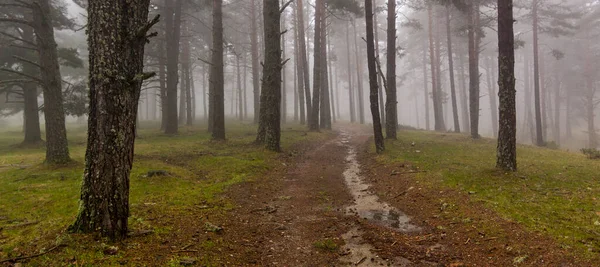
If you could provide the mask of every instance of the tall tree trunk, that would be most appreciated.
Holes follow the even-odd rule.
[[[433,31],[433,25],[434,21],[433,16],[433,11],[432,4],[428,4],[429,32],[429,49],[431,68],[432,91],[432,95],[434,114],[434,129],[437,131],[444,131],[445,129],[443,119],[443,115],[441,103],[441,98],[439,89],[441,88],[439,84],[438,73],[439,68],[435,65],[438,63],[437,56],[435,52],[434,36]]]
[[[280,116],[281,92],[281,72],[282,68],[281,51],[280,13],[279,0],[263,0],[264,8],[263,14],[264,18],[265,52],[265,58],[262,85],[259,129],[256,142],[265,144],[266,148],[273,151],[280,151],[280,126],[281,120]]]
[[[354,40],[356,64],[357,78],[357,89],[358,98],[357,96],[358,106],[358,112],[359,120],[360,124],[365,124],[364,100],[363,84],[362,77],[363,73],[361,68],[362,64],[360,60],[361,56],[360,55],[360,51],[358,44],[358,33],[356,27],[356,20],[352,20],[353,24],[354,32]]]
[[[436,121],[436,131],[446,131],[445,121],[444,114],[448,114],[444,110],[444,99],[445,95],[442,88],[442,73],[441,69],[442,63],[441,57],[440,22],[439,10],[435,7],[433,21],[435,34],[433,35],[435,46],[435,52],[434,56],[435,60],[436,76],[436,90],[432,92],[434,92],[434,118]],[[435,115],[436,109],[437,105],[437,115]]]
[[[204,113],[203,113],[205,121],[206,119],[207,121],[209,115],[208,108],[207,97],[208,95],[206,91],[207,87],[207,79],[206,75],[207,71],[206,65],[205,64],[202,68],[202,79],[203,87],[202,85],[203,95],[203,109]]]
[[[515,78],[514,67],[515,63],[514,44],[514,30],[513,7],[512,0],[498,0],[498,30],[499,50],[498,63],[499,77],[498,82],[499,86],[500,114],[500,127],[498,136],[497,159],[496,167],[505,170],[516,171],[517,167],[516,150],[516,101]]]
[[[534,87],[535,115],[536,137],[535,144],[538,146],[543,146],[544,142],[542,130],[542,123],[540,87],[539,57],[538,34],[539,29],[538,18],[538,0],[533,0],[532,5],[533,27],[533,50],[534,64]]]
[[[184,54],[190,55],[184,59],[185,65],[184,69],[185,73],[185,78],[186,80],[185,87],[186,113],[186,126],[192,126],[193,122],[193,115],[192,110],[193,112],[192,99],[192,88],[193,80],[191,66],[191,61],[190,63],[191,55],[188,53],[190,52],[189,39],[185,44],[184,50]]]
[[[187,97],[186,93],[187,83],[187,71],[186,66],[183,62],[185,57],[184,51],[181,59],[179,79],[180,80],[179,85],[179,102],[178,109],[179,107],[178,118],[178,123],[179,125],[183,125],[186,121]]]
[[[366,26],[367,56],[369,74],[370,94],[370,107],[372,115],[375,145],[377,153],[382,153],[385,149],[382,130],[381,121],[379,114],[379,106],[376,62],[373,23],[373,13],[372,0],[365,0]]]
[[[496,137],[498,136],[498,107],[496,103],[496,91],[493,82],[495,80],[492,74],[494,70],[492,67],[492,63],[489,57],[485,59],[487,64],[485,68],[486,70],[486,78],[488,90],[488,97],[490,105],[490,111],[493,136]]]
[[[310,115],[309,124],[309,129],[312,131],[319,131],[320,127],[319,123],[321,94],[322,80],[322,72],[323,74],[321,63],[322,65],[321,51],[322,39],[321,37],[322,25],[321,21],[323,16],[324,0],[316,0],[315,9],[315,20],[314,43],[314,50],[313,54],[314,58],[313,81],[313,87],[312,110]]]
[[[133,162],[137,109],[143,80],[151,75],[143,74],[144,48],[147,41],[147,31],[158,19],[148,24],[149,0],[115,0],[110,6],[101,1],[89,1],[88,14],[89,71],[90,99],[86,161],[78,217],[69,230],[77,232],[99,232],[104,236],[114,239],[126,238],[128,232],[130,172]]]
[[[257,23],[258,19],[257,10],[258,0],[252,0],[251,7],[251,14],[250,21],[251,29],[250,40],[251,46],[252,68],[253,92],[254,116],[254,123],[258,123],[259,119],[260,107],[260,78],[259,73],[260,69],[259,62],[259,49],[258,38],[259,36]]]
[[[330,130],[332,125],[331,124],[331,105],[329,81],[328,65],[327,40],[328,39],[327,32],[327,25],[325,13],[323,10],[321,18],[321,29],[320,50],[321,64],[320,62],[321,74],[321,84],[320,119],[320,127],[326,129]],[[325,7],[322,8],[325,10]]]
[[[469,7],[468,16],[468,30],[469,64],[469,96],[470,118],[471,137],[474,139],[480,139],[479,130],[479,110],[480,102],[479,104],[480,93],[479,84],[480,80],[479,65],[479,37],[477,33],[479,26],[477,18],[479,11],[479,0],[475,0],[467,6]]]
[[[460,75],[458,75],[460,84],[461,112],[461,116],[463,123],[463,132],[470,133],[469,105],[469,103],[467,91],[467,87],[465,79],[464,56],[464,49],[458,49],[459,51],[458,60],[459,58],[459,69]]]
[[[425,115],[425,127],[428,132],[430,129],[430,108],[429,104],[430,98],[428,86],[429,86],[427,68],[428,63],[427,62],[427,41],[424,42],[426,43],[422,46],[423,48],[423,58],[422,62],[423,67],[424,91]]]
[[[24,117],[24,139],[23,144],[40,144],[42,141],[39,116],[38,95],[38,83],[34,81],[30,81],[25,83],[23,87]],[[33,76],[39,76],[40,70],[37,66],[27,63],[23,64],[23,73]],[[33,29],[30,27],[23,27],[23,39],[29,42],[33,43],[35,42]],[[35,61],[35,60],[25,57],[30,60]]]
[[[191,117],[191,121],[189,125],[192,125],[193,121],[195,121],[197,112],[196,110],[197,102],[196,94],[195,81],[193,69],[190,66],[189,71],[189,81],[191,93],[191,96],[189,104],[191,105],[190,112]]]
[[[398,121],[397,106],[396,71],[396,0],[388,0],[387,43],[387,92],[385,110],[387,114],[386,119],[386,135],[388,139],[397,139],[397,129]]]
[[[352,123],[356,122],[356,111],[354,97],[355,93],[353,87],[352,80],[353,82],[352,71],[353,73],[352,66],[351,50],[350,39],[350,32],[349,28],[350,22],[346,22],[346,37],[347,53],[347,57],[348,65],[347,63],[348,85],[349,107],[350,119]]]
[[[243,121],[244,117],[244,113],[243,111],[244,107],[243,105],[243,101],[242,101],[244,97],[243,94],[243,90],[241,76],[242,78],[241,71],[240,55],[239,55],[237,56],[236,57],[237,80],[238,102],[238,108],[239,112],[238,117],[240,121]]]
[[[303,0],[297,0],[296,14],[298,21],[297,28],[298,26],[299,48],[299,53],[301,68],[303,73],[302,77],[304,81],[304,92],[306,108],[306,112],[307,120],[309,121],[311,117],[312,107],[312,103],[310,87],[309,65],[308,60],[306,38],[304,24],[305,26],[304,17],[304,13]],[[304,123],[301,119],[301,124],[305,124]]]
[[[297,102],[300,124],[305,124],[306,122],[305,97],[304,92],[305,94],[304,70],[303,69],[303,60],[301,57],[299,35],[299,31],[303,31],[304,27],[300,24],[298,16],[298,12],[303,13],[298,10],[298,4],[294,4],[295,9],[294,24],[294,46],[295,56],[296,74]]]
[[[65,114],[63,105],[62,88],[62,80],[60,72],[57,49],[57,44],[54,37],[53,21],[51,15],[51,5],[49,0],[38,1],[38,5],[34,8],[34,25],[36,30],[37,42],[37,48],[40,56],[41,76],[43,82],[44,110],[46,137],[46,163],[53,164],[64,164],[70,161],[65,121]]]
[[[281,108],[281,121],[284,125],[287,121],[287,84],[286,65],[282,65],[282,85]],[[287,59],[286,52],[286,41],[285,34],[281,34],[281,42],[282,58]],[[282,11],[281,20],[281,32],[287,31],[286,18],[286,13]]]
[[[178,134],[178,117],[177,94],[179,60],[180,47],[182,0],[166,0],[166,16],[165,16],[167,44],[166,51],[167,49],[167,78],[166,76],[167,84],[167,116],[165,134]]]
[[[384,94],[382,90],[383,86],[383,82],[381,77],[379,74],[377,78],[378,83],[378,87],[379,103],[381,119],[381,124],[384,125],[386,124],[385,111],[386,104],[383,97]],[[378,35],[379,29],[377,9],[377,5],[376,7],[377,2],[375,2],[374,7],[375,8],[373,13],[374,27],[375,52],[376,58],[381,62],[380,56],[379,45],[379,40]]]
[[[159,69],[159,78],[160,94],[161,116],[161,129],[162,131],[166,130],[166,125],[168,118],[168,109],[167,107],[168,103],[167,99],[166,72],[166,59],[165,55],[166,53],[165,44],[166,40],[158,40],[159,44],[159,55],[158,59]]]
[[[225,125],[224,86],[224,68],[223,25],[222,0],[213,0],[213,37],[211,75],[210,82],[213,87],[213,91],[211,94],[211,102],[213,103],[212,136],[213,140],[225,140]]]
[[[561,99],[560,95],[561,83],[559,76],[559,61],[557,60],[555,64],[554,77],[555,75],[554,83],[555,81],[554,88],[554,126],[553,130],[554,136],[554,140],[559,147],[561,143],[560,122],[560,105]]]
[[[456,90],[455,82],[454,67],[452,40],[451,22],[450,15],[451,8],[450,4],[446,4],[446,23],[447,45],[448,56],[449,70],[449,74],[451,94],[452,108],[453,112],[454,128],[454,132],[459,133],[461,132],[460,128]]]
[[[244,57],[243,67],[244,66],[243,71],[244,69],[243,78],[243,119],[247,119],[248,118],[248,114],[247,112],[248,108],[247,95],[247,72],[248,74],[247,65],[247,57]]]
[[[330,124],[336,122],[335,102],[334,93],[334,87],[333,80],[335,75],[334,74],[332,68],[332,62],[331,58],[328,58],[327,57],[328,71],[328,75],[329,87],[328,85],[329,92],[331,112]],[[331,36],[327,36],[327,56],[331,57],[332,53],[331,46]]]

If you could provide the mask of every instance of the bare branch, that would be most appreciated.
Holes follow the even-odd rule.
[[[42,69],[42,66],[40,65],[36,62],[24,58],[19,56],[13,55],[13,58],[17,59],[17,60],[25,62],[35,66],[41,69]]]
[[[30,75],[17,71],[11,69],[5,68],[0,68],[0,71],[2,71],[19,75],[25,77],[29,78],[42,84],[43,82],[40,78]]]
[[[283,13],[285,10],[294,0],[290,0],[282,6],[280,10],[280,13]]]

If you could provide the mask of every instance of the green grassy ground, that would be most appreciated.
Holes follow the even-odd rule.
[[[153,126],[145,125],[140,129],[135,148],[135,160],[131,176],[131,213],[130,224],[135,228],[149,228],[138,211],[141,205],[154,205],[167,212],[172,211],[176,212],[200,203],[204,205],[215,200],[215,196],[231,185],[265,173],[276,164],[277,153],[270,152],[251,144],[255,137],[255,127],[251,125],[235,124],[227,126],[228,142],[213,142],[204,128],[181,128],[178,136],[165,136]],[[42,240],[68,238],[64,233],[64,229],[73,222],[77,212],[80,187],[82,178],[85,149],[85,127],[70,125],[68,134],[71,154],[75,162],[70,166],[57,168],[44,165],[44,149],[23,149],[16,147],[22,141],[22,134],[19,130],[0,132],[0,260],[20,254],[23,248],[40,245]],[[326,133],[305,133],[303,126],[292,126],[286,125],[282,137],[282,145],[284,150],[299,142],[328,138]],[[149,170],[167,170],[172,176],[164,177],[145,177]],[[157,232],[169,229],[153,229]],[[74,256],[82,251],[73,251]]]
[[[464,135],[454,134],[442,134],[417,131],[403,131],[399,133],[398,141],[387,141],[387,152],[378,159],[390,163],[408,161],[426,172],[418,173],[416,178],[430,186],[455,188],[471,194],[471,200],[484,202],[490,207],[506,218],[520,223],[533,230],[545,232],[554,237],[565,246],[572,247],[589,257],[600,252],[600,161],[589,160],[583,154],[525,146],[518,146],[518,157],[519,171],[515,173],[504,173],[495,170],[496,140],[485,139],[475,141]]]

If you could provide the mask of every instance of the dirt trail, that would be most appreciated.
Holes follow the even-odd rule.
[[[553,241],[539,234],[528,232],[518,225],[507,221],[490,211],[472,203],[459,194],[422,187],[412,178],[393,174],[398,166],[383,166],[375,161],[368,151],[370,132],[367,128],[355,126],[344,126],[339,129],[336,137],[322,144],[307,144],[298,147],[297,156],[286,156],[284,164],[270,175],[249,183],[234,186],[227,194],[238,206],[229,212],[224,223],[226,234],[222,237],[228,248],[226,265],[283,266],[519,266],[589,266],[584,264],[578,264]],[[459,211],[469,216],[469,220],[458,221],[438,206],[442,192],[445,198],[452,198],[467,209]],[[494,236],[486,235],[486,231],[493,229]]]
[[[361,133],[362,128],[344,128],[339,130],[337,137],[317,147],[307,148],[303,156],[287,160],[289,166],[278,171],[276,175],[267,181],[242,184],[229,191],[229,195],[240,205],[232,213],[234,217],[226,226],[230,230],[227,238],[230,242],[243,241],[244,252],[234,257],[239,264],[285,266],[412,266],[408,259],[400,257],[383,258],[378,255],[375,248],[362,238],[364,224],[371,224],[375,227],[387,228],[395,231],[410,233],[419,231],[419,227],[409,223],[409,218],[399,210],[378,200],[377,196],[368,190],[369,185],[363,182],[356,152],[370,139],[368,133]]]

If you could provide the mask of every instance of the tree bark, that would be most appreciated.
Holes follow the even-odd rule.
[[[167,114],[165,134],[173,135],[178,133],[178,115],[177,94],[179,74],[179,59],[180,47],[182,0],[166,0],[165,6],[166,10],[165,20],[166,28],[167,48],[166,46],[167,64],[166,84],[167,88],[166,92],[167,102]]]
[[[320,61],[321,77],[321,89],[320,106],[320,128],[331,130],[332,126],[331,104],[329,80],[328,63],[329,62],[327,46],[328,41],[327,30],[327,24],[325,12],[323,11],[321,18],[321,28],[320,51],[321,63]],[[325,9],[325,4],[323,4],[323,10]]]
[[[304,84],[304,92],[306,108],[306,112],[307,120],[310,120],[311,116],[312,108],[310,85],[309,67],[308,60],[306,40],[305,31],[304,13],[303,0],[297,0],[297,5],[296,14],[298,21],[297,28],[298,26],[299,44],[299,53],[301,68],[303,72],[302,76]],[[301,124],[305,124],[304,123],[301,119]]]
[[[479,65],[479,37],[477,33],[478,27],[477,19],[479,11],[479,0],[475,0],[469,4],[468,19],[468,30],[469,64],[469,97],[470,119],[471,137],[474,139],[480,139],[479,130],[479,119],[480,93],[479,84],[480,80]]]
[[[382,125],[386,125],[386,118],[385,110],[386,104],[383,97],[384,94],[382,90],[383,86],[383,81],[380,74],[379,76],[378,74],[378,87],[379,93],[378,91],[379,99],[379,104],[381,119],[381,123]],[[381,61],[380,57],[379,40],[378,36],[379,28],[377,10],[376,2],[375,1],[374,8],[373,16],[374,24],[374,32],[375,50],[375,54],[377,59]],[[376,1],[378,0],[373,0]]]
[[[263,71],[260,114],[259,129],[256,142],[265,145],[267,149],[274,151],[280,151],[280,135],[281,111],[280,107],[281,103],[281,75],[282,65],[281,54],[280,9],[279,0],[263,0],[263,6],[265,45],[265,59]]]
[[[299,35],[299,31],[304,29],[299,22],[298,12],[303,13],[299,11],[297,2],[294,6],[295,10],[294,23],[294,39],[295,63],[296,67],[295,71],[296,81],[296,86],[297,108],[298,116],[295,115],[296,121],[298,117],[301,125],[306,123],[305,96],[305,87],[303,67],[303,60],[301,57]]]
[[[385,150],[385,146],[383,136],[378,104],[379,105],[376,62],[373,23],[373,11],[372,0],[365,0],[366,27],[367,57],[369,74],[370,94],[370,106],[372,115],[375,145],[377,153],[381,153]]]
[[[458,57],[459,61],[459,73],[460,71],[459,80],[461,89],[460,93],[461,103],[461,116],[463,123],[462,130],[467,133],[470,133],[469,105],[469,103],[467,91],[467,87],[465,79],[464,56],[464,50],[459,48],[459,53]]]
[[[454,128],[454,132],[459,133],[461,132],[460,128],[456,90],[455,82],[454,67],[452,40],[451,22],[450,15],[451,7],[449,3],[446,6],[446,10],[445,14],[446,16],[446,23],[447,45],[448,56],[449,70],[449,74],[452,106],[453,114]]]
[[[357,85],[357,92],[358,112],[359,120],[360,124],[365,124],[364,100],[363,84],[362,77],[363,73],[361,68],[362,64],[360,60],[360,51],[358,44],[358,33],[356,27],[356,20],[352,20],[353,24],[354,32],[354,43],[355,49],[356,67],[357,75],[356,79]]]
[[[396,70],[396,0],[388,0],[387,42],[387,92],[385,110],[387,114],[386,119],[386,135],[388,139],[397,139],[397,128],[398,122],[397,105]]]
[[[353,85],[352,68],[351,47],[350,42],[350,33],[349,26],[350,22],[346,22],[346,37],[347,53],[347,57],[348,65],[347,63],[348,85],[349,107],[350,118],[351,122],[352,123],[356,122],[356,111],[354,97],[355,93],[353,89]]]
[[[434,129],[437,131],[445,131],[445,128],[441,103],[442,104],[440,92],[440,87],[439,83],[440,79],[438,78],[439,74],[438,72],[439,68],[435,65],[439,63],[437,59],[438,55],[436,55],[435,50],[434,38],[433,29],[433,12],[432,3],[428,4],[429,32],[429,48],[431,68],[432,91],[432,95],[434,114]]]
[[[315,9],[315,19],[314,44],[314,50],[313,83],[312,109],[309,120],[309,130],[314,131],[320,131],[320,108],[322,80],[322,73],[323,73],[321,64],[322,64],[321,52],[322,38],[321,34],[322,28],[322,23],[321,21],[324,14],[323,10],[324,8],[324,0],[316,0]]]
[[[538,34],[539,29],[538,16],[538,0],[533,0],[532,5],[533,27],[533,54],[534,60],[534,83],[535,119],[536,135],[535,144],[538,146],[544,146],[544,142],[542,130],[541,104],[540,87],[539,57]]]
[[[146,76],[143,72],[144,54],[144,47],[147,41],[147,30],[151,25],[147,21],[150,0],[119,0],[109,6],[103,1],[89,1],[88,14],[88,27],[89,59],[90,111],[85,171],[81,193],[79,213],[75,222],[70,228],[71,231],[88,233],[97,232],[112,239],[122,239],[127,237],[129,209],[129,178],[133,160],[137,109],[142,83]]]
[[[166,130],[166,125],[168,118],[168,110],[167,106],[168,104],[167,97],[166,74],[166,67],[165,56],[166,52],[165,47],[165,41],[159,39],[159,47],[160,55],[158,59],[159,69],[159,79],[160,93],[161,115],[161,130]],[[164,31],[161,33],[165,33]]]
[[[499,45],[498,68],[499,72],[498,77],[500,106],[499,111],[500,120],[499,127],[497,153],[497,162],[496,167],[504,170],[517,171],[516,146],[516,101],[515,78],[514,67],[515,63],[514,48],[514,30],[513,7],[512,0],[498,0],[498,35]]]
[[[57,44],[54,37],[53,21],[51,15],[51,8],[49,0],[40,0],[34,10],[34,23],[37,39],[36,38],[40,58],[41,74],[44,99],[44,111],[46,134],[46,163],[53,164],[64,164],[70,162],[65,121],[65,114],[63,105],[62,86],[62,78],[60,72],[57,49]]]
[[[423,58],[422,62],[423,68],[423,76],[424,92],[425,114],[425,128],[428,132],[430,129],[430,108],[429,104],[430,100],[428,85],[429,87],[427,68],[427,42],[426,40],[423,46]]]
[[[223,0],[213,0],[213,37],[211,74],[211,78],[210,82],[213,87],[213,91],[211,95],[211,102],[213,103],[212,136],[212,140],[225,140],[225,125],[224,86],[224,69],[223,24],[223,19],[222,6]]]
[[[258,22],[257,7],[258,3],[257,0],[252,0],[251,7],[250,25],[251,27],[250,41],[251,45],[252,70],[253,90],[254,117],[254,123],[258,123],[259,119],[260,107],[260,89],[259,62],[258,31],[257,20]]]
[[[286,65],[282,65],[282,85],[281,90],[282,88],[281,105],[281,121],[284,125],[287,121],[287,84]],[[286,41],[285,34],[281,34],[281,44],[282,58],[287,60],[286,49]],[[281,12],[281,32],[286,32],[286,17],[285,12]]]
[[[332,62],[331,57],[332,53],[331,46],[331,36],[327,36],[326,41],[327,39],[327,51],[328,59],[327,57],[328,73],[328,80],[329,84],[328,88],[330,101],[330,115],[331,113],[330,120],[330,124],[336,122],[336,113],[335,106],[336,108],[335,102],[336,104],[334,93],[334,87],[333,80],[335,75],[334,75],[332,67]],[[332,32],[328,33],[331,34]]]

